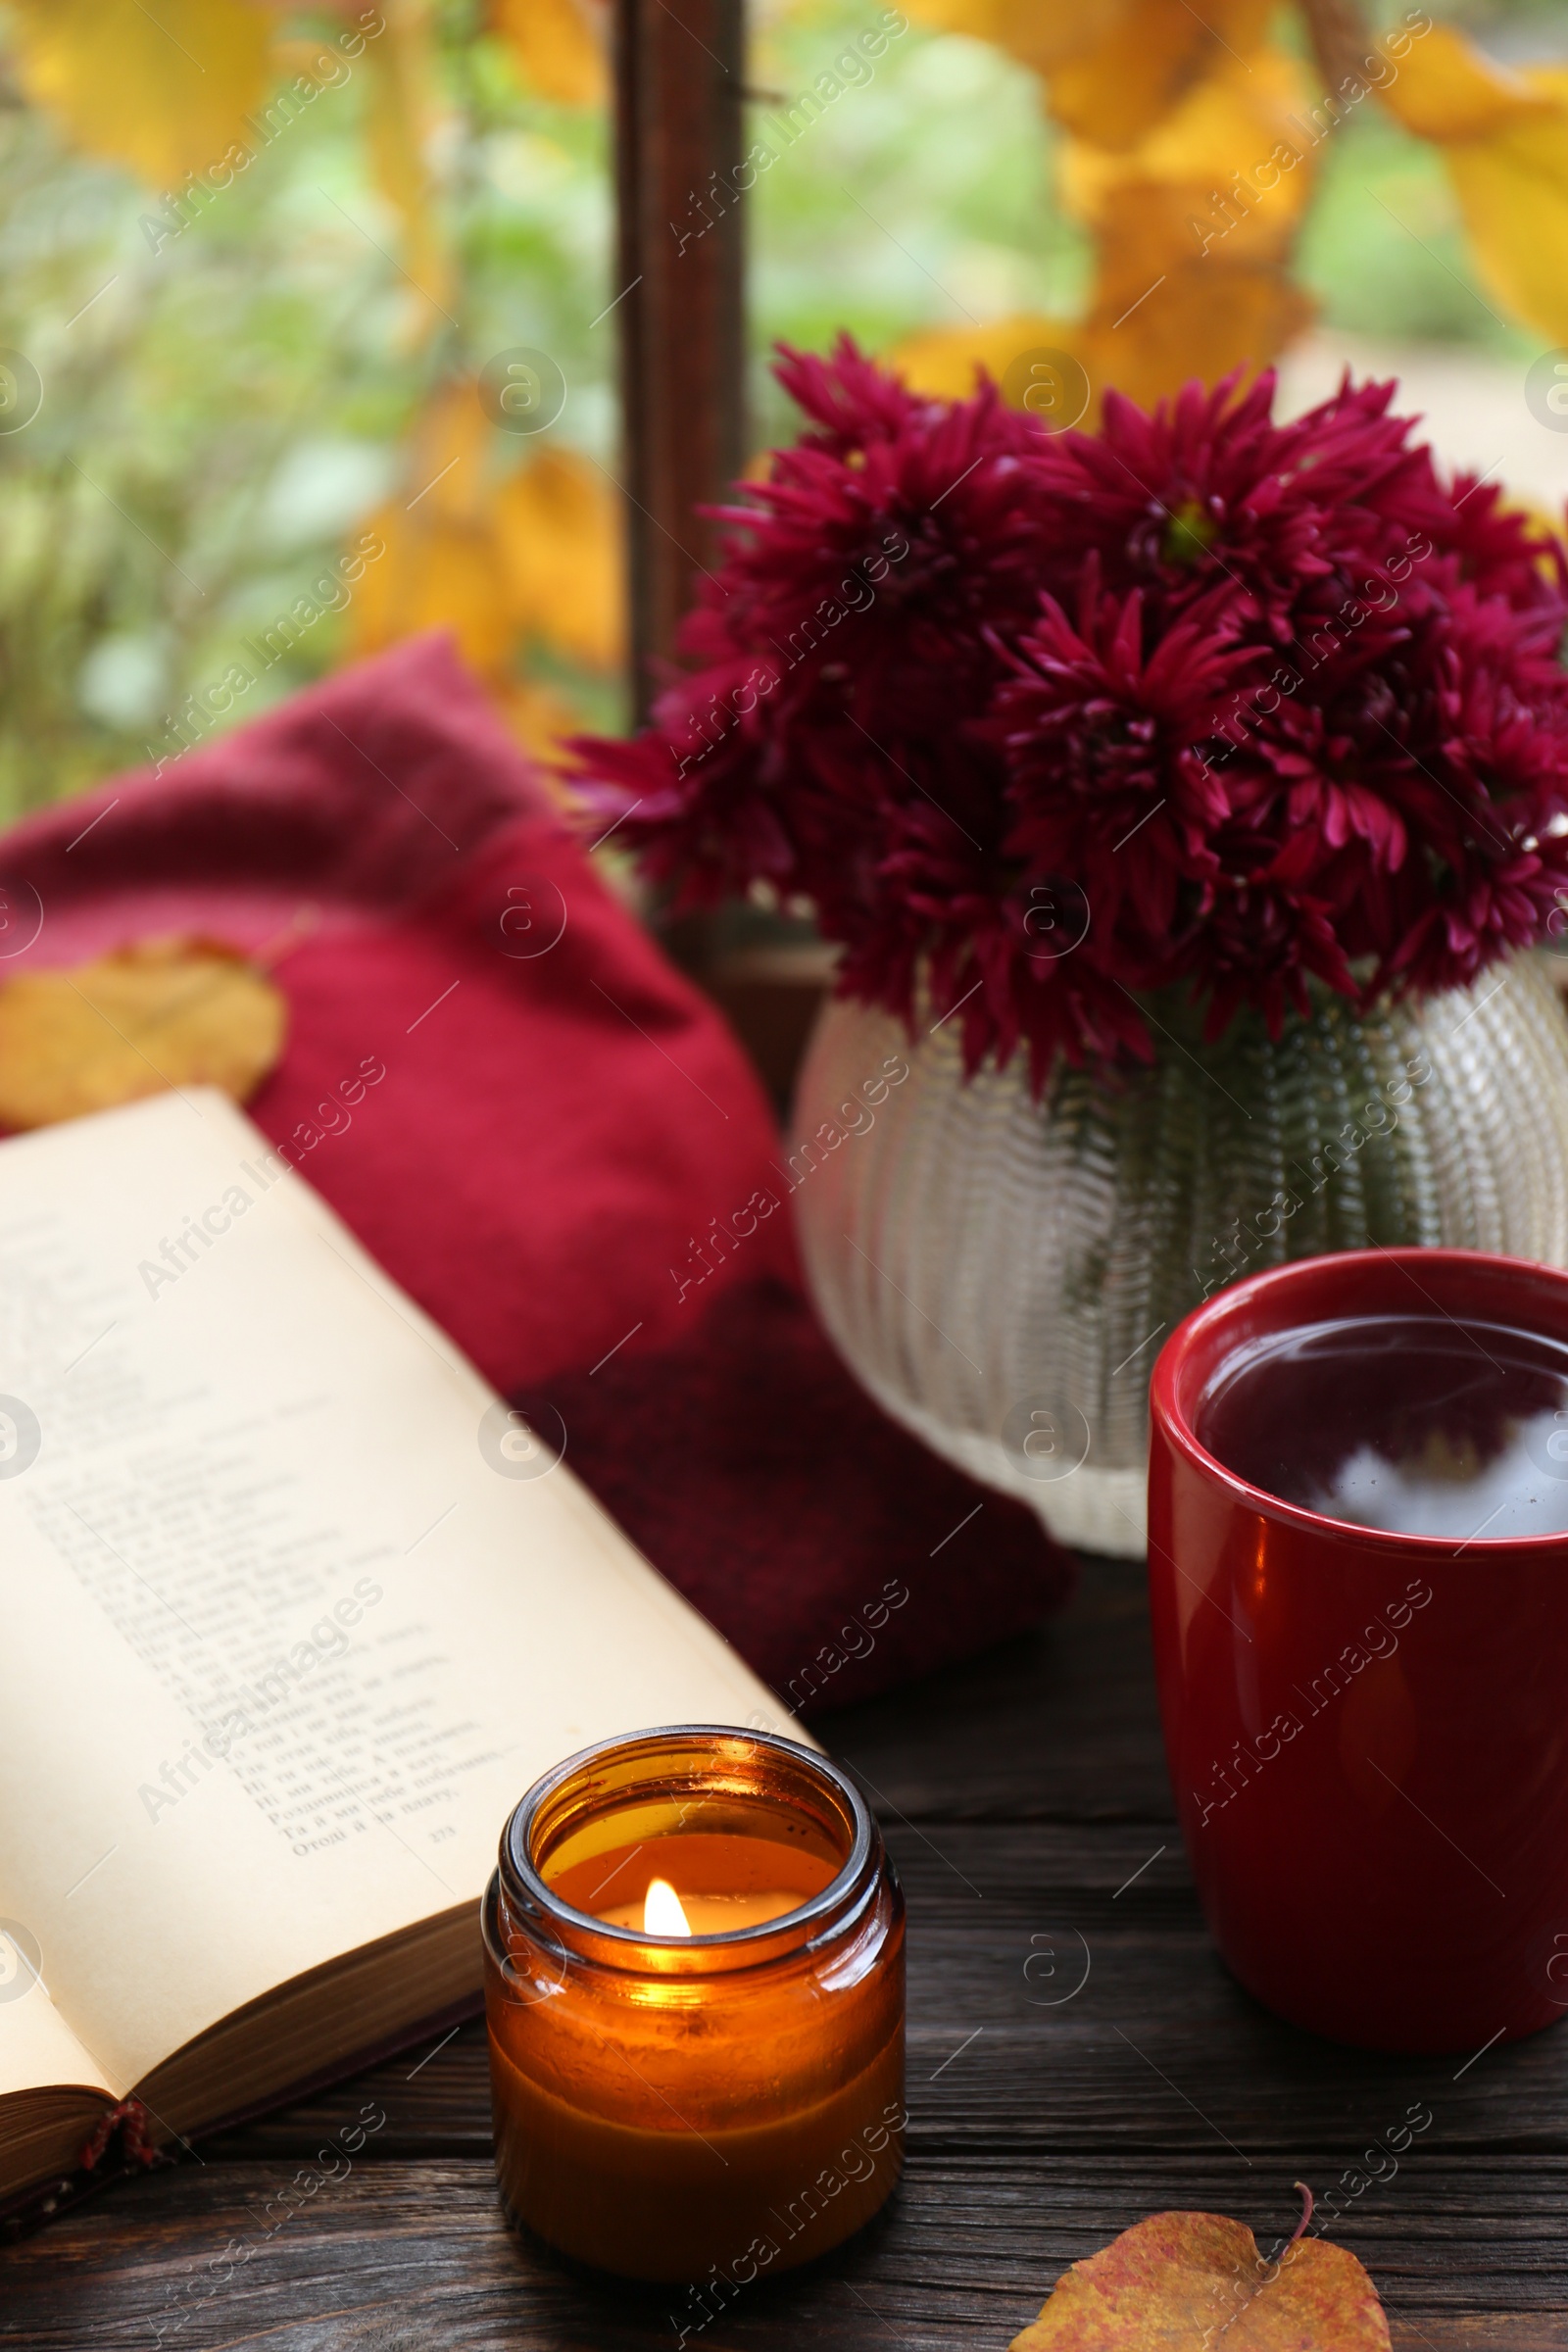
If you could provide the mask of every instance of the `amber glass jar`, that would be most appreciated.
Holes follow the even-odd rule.
[[[482,1912],[498,2177],[510,2213],[564,2255],[601,2271],[640,2281],[733,2281],[789,2269],[843,2241],[882,2205],[900,2176],[904,2123],[904,1904],[880,1833],[858,1789],[820,1755],[788,1740],[701,1725],[653,1731],[587,1749],[539,1781],[509,1820]],[[651,1935],[641,1921],[642,1889],[657,1878],[687,1897],[698,1919],[773,1907],[777,1915],[718,1932]]]

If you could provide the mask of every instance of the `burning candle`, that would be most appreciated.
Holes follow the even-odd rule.
[[[717,1727],[681,1727],[605,1743],[571,1759],[536,1785],[509,1821],[484,1907],[486,1984],[498,2176],[510,2213],[563,2255],[607,2273],[643,2281],[703,2282],[721,2294],[812,2258],[845,2239],[882,2205],[900,2175],[903,2131],[904,1923],[902,1895],[874,1821],[855,1787],[823,1758],[789,1740]]]

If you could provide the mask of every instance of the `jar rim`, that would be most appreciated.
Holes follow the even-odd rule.
[[[603,1740],[573,1754],[539,1779],[514,1808],[502,1833],[497,1879],[509,1906],[534,1934],[545,1926],[553,1940],[569,1946],[576,1955],[613,1968],[685,1974],[775,1960],[843,1933],[874,1892],[881,1866],[881,1835],[862,1794],[847,1775],[819,1751],[778,1735],[730,1725],[689,1724],[659,1727]],[[782,1795],[790,1783],[826,1800],[823,1812],[844,1830],[845,1855],[827,1885],[789,1911],[760,1925],[667,1937],[610,1922],[565,1902],[545,1879],[535,1857],[544,1834],[569,1818],[563,1801],[575,1783],[585,1797],[594,1789],[596,1770],[611,1761],[649,1766],[643,1778],[630,1778],[614,1793],[629,1799],[679,1788],[679,1776],[659,1774],[660,1758],[673,1759],[707,1749],[711,1767],[725,1771],[734,1793],[742,1795],[748,1768],[764,1759]],[[761,1790],[765,1775],[757,1772],[754,1784]]]

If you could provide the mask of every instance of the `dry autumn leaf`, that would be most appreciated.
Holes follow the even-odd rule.
[[[220,162],[231,142],[244,141],[244,119],[268,94],[273,27],[266,12],[239,0],[160,0],[155,13],[134,0],[13,0],[18,74],[28,99],[55,117],[74,143],[90,153],[127,164],[155,188],[172,188],[188,171],[201,171]]]
[[[0,988],[0,1126],[15,1130],[36,1128],[186,1085],[212,1084],[244,1102],[275,1064],[286,1035],[286,1003],[278,989],[254,963],[227,946],[207,938],[174,936],[138,942],[77,966],[19,975]]]
[[[1222,2342],[1225,2352],[1390,2352],[1391,2340],[1381,2302],[1363,2266],[1344,2248],[1299,2234],[1311,2213],[1309,2191],[1301,2226],[1277,2264],[1263,2261],[1250,2229],[1223,2217],[1194,2212],[1170,2212],[1152,2216],[1062,2276],[1037,2320],[1015,2338],[1010,2352],[1209,2352]]]

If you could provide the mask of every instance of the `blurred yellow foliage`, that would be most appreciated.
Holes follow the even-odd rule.
[[[1100,39],[1064,63],[1048,80],[1047,103],[1052,116],[1078,139],[1120,153],[1144,141],[1215,77],[1262,49],[1269,12],[1268,0],[1211,0],[1201,15],[1172,0],[1129,0]]]
[[[1111,385],[1149,403],[1195,375],[1211,383],[1234,367],[1262,368],[1310,321],[1310,306],[1288,274],[1292,246],[1311,194],[1318,144],[1374,91],[1410,133],[1442,147],[1479,268],[1502,306],[1555,339],[1568,342],[1568,68],[1496,66],[1460,33],[1411,10],[1393,33],[1375,41],[1350,0],[1299,0],[1299,17],[1321,63],[1316,76],[1270,37],[1271,0],[1210,0],[1201,13],[1184,0],[1088,0],[1076,7],[1044,7],[1035,0],[907,0],[921,23],[993,42],[1043,75],[1042,106],[1069,135],[1058,177],[1064,205],[1095,236],[1096,266],[1088,309],[1076,322],[1018,317],[961,330],[930,330],[906,339],[889,357],[918,388],[952,396],[971,388],[977,366],[1003,380],[1010,362],[1031,349],[1066,349],[1087,370],[1097,395]]]
[[[522,738],[539,748],[582,721],[563,697],[514,675],[519,659],[534,643],[582,665],[610,672],[620,660],[624,624],[619,503],[598,469],[572,451],[553,448],[527,458],[497,481],[491,471],[493,433],[470,381],[445,385],[426,408],[411,440],[404,490],[368,519],[385,543],[386,555],[365,576],[350,621],[349,659],[363,657],[430,627],[450,628],[466,662],[487,681]]]
[[[1568,71],[1539,68],[1527,75],[1533,92],[1552,100],[1550,111],[1517,122],[1490,139],[1447,148],[1446,159],[1481,272],[1505,307],[1558,343],[1568,343]]]
[[[583,721],[564,695],[520,675],[519,664],[538,646],[586,668],[610,672],[621,662],[624,631],[620,502],[602,473],[568,449],[531,452],[497,479],[493,433],[470,383],[447,383],[429,402],[409,436],[404,492],[368,519],[385,540],[386,556],[367,572],[348,626],[350,659],[430,627],[448,627],[522,740],[540,751]],[[287,10],[225,0],[14,0],[18,67],[28,98],[54,115],[75,145],[123,164],[162,190],[220,161],[281,80],[309,72],[318,46],[291,36]],[[443,101],[428,0],[378,0],[379,26],[354,53],[365,81],[364,120],[368,158],[377,186],[397,211],[403,233],[397,269],[416,299],[410,338],[424,343],[451,319],[456,278],[428,156]],[[493,0],[492,26],[513,48],[531,90],[560,103],[594,104],[606,96],[604,0]]]
[[[1537,67],[1512,74],[1486,59],[1459,35],[1439,24],[1412,48],[1384,100],[1406,128],[1441,145],[1482,276],[1505,307],[1558,342],[1568,341],[1568,70]]]
[[[439,82],[426,0],[382,0],[385,30],[363,54],[369,80],[365,131],[376,183],[399,213],[405,234],[402,267],[408,283],[423,299],[410,338],[416,341],[436,330],[452,297],[452,265],[441,229],[427,159]]]
[[[1098,398],[1112,384],[1148,404],[1189,379],[1266,366],[1308,321],[1311,308],[1289,273],[1294,244],[1312,193],[1319,144],[1373,91],[1409,133],[1441,146],[1482,273],[1503,308],[1568,343],[1568,68],[1503,69],[1450,27],[1406,15],[1403,30],[1374,45],[1350,0],[1295,0],[1316,73],[1286,46],[1271,0],[906,0],[925,25],[995,43],[1042,77],[1041,104],[1062,132],[1059,195],[1095,243],[1086,312],[1074,321],[1030,315],[910,336],[889,356],[918,387],[950,397],[968,393],[981,367],[1021,401],[1031,389],[1011,364],[1040,351],[1071,353]],[[447,625],[524,741],[542,748],[575,722],[564,697],[524,674],[530,648],[607,674],[623,659],[623,593],[619,496],[590,462],[561,447],[502,451],[469,381],[444,383],[410,431],[403,492],[371,518],[388,552],[367,574],[349,623],[352,654],[366,654],[430,625]],[[303,71],[278,0],[10,0],[23,89],[80,147],[123,164],[165,191],[219,160],[280,77]],[[430,343],[462,307],[430,161],[443,104],[429,0],[377,0],[384,24],[358,53],[369,167],[402,224],[397,267],[418,299],[409,333]],[[597,105],[607,99],[608,0],[484,0],[487,26],[508,48],[529,92],[558,105]]]
[[[1000,47],[1042,75],[1052,75],[1070,61],[1114,35],[1125,14],[1127,0],[1077,0],[1077,5],[1042,5],[1042,0],[907,0],[911,18],[932,29],[964,34]]]
[[[1438,142],[1482,140],[1526,119],[1552,111],[1549,102],[1534,95],[1524,78],[1485,58],[1468,40],[1446,25],[1434,25],[1398,62],[1396,75],[1379,93],[1388,109],[1414,136]]]
[[[1252,258],[1284,259],[1307,201],[1314,172],[1311,129],[1298,121],[1310,109],[1310,85],[1297,61],[1277,49],[1260,48],[1249,57],[1221,58],[1216,70],[1189,89],[1135,147],[1119,152],[1078,137],[1069,142],[1061,169],[1061,192],[1068,209],[1087,224],[1113,232],[1127,190],[1148,190],[1159,209],[1145,208],[1134,227],[1148,234],[1164,219],[1180,220],[1186,250],[1197,258],[1221,239],[1245,248]],[[1150,250],[1143,283],[1175,254],[1174,240],[1163,233]],[[1285,170],[1282,149],[1293,159]]]
[[[508,579],[511,607],[520,628],[536,633],[567,659],[607,672],[619,664],[623,652],[621,519],[619,499],[604,475],[573,452],[547,449],[505,480],[495,495],[492,510],[494,534]]]
[[[601,102],[607,91],[605,11],[588,0],[492,0],[489,24],[510,46],[528,88],[540,96],[562,104],[586,105]]]
[[[1022,313],[980,326],[955,330],[934,328],[906,338],[886,357],[915,389],[939,398],[965,398],[973,394],[976,371],[982,368],[1000,384],[1014,361],[1036,351],[1066,351],[1081,361],[1093,378],[1095,372],[1081,323]]]
[[[978,329],[935,331],[906,340],[890,356],[918,389],[968,392],[978,364],[1002,379],[1008,362],[1031,347],[1067,349],[1086,370],[1097,399],[1111,385],[1147,404],[1196,375],[1211,382],[1236,366],[1261,368],[1309,321],[1310,306],[1286,270],[1314,173],[1310,80],[1293,56],[1266,43],[1267,11],[1258,0],[1227,0],[1201,21],[1179,0],[1125,0],[1093,13],[1093,31],[1049,78],[1045,103],[1070,132],[1058,178],[1064,206],[1095,234],[1096,269],[1086,315],[1074,323],[1016,318]],[[962,0],[925,0],[954,21]]]
[[[135,0],[12,0],[18,69],[27,98],[56,119],[63,131],[79,148],[126,165],[157,189],[172,188],[184,175],[221,162],[230,143],[244,138],[244,118],[266,96],[271,77],[272,20],[243,0],[157,0],[156,13]]]

